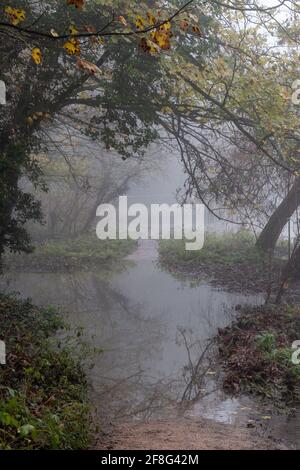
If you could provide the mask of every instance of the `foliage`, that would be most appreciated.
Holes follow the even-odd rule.
[[[35,252],[36,256],[62,256],[78,258],[93,258],[96,262],[117,260],[122,257],[130,253],[136,245],[136,242],[130,239],[126,240],[99,240],[94,236],[86,236],[75,239],[59,241],[49,241],[44,243],[37,248]]]
[[[27,271],[31,269],[43,272],[56,272],[92,270],[102,271],[107,274],[117,271],[123,268],[124,258],[132,252],[136,246],[136,242],[132,240],[99,240],[94,236],[85,235],[74,239],[58,240],[50,240],[37,244],[33,253],[29,255],[10,255],[4,257],[4,264],[12,270],[23,271]]]
[[[76,8],[75,12],[70,9],[66,9],[66,20],[60,29],[55,21],[48,23],[47,18],[53,11],[47,6],[38,6],[29,0],[24,2],[24,8],[16,8],[12,6],[3,6],[4,19],[0,24],[0,28],[5,32],[11,29],[16,33],[20,33],[20,39],[25,36],[28,41],[47,40],[63,48],[70,56],[80,56],[84,43],[88,40],[93,47],[102,46],[107,38],[114,38],[121,37],[137,39],[141,48],[152,56],[163,50],[168,50],[171,46],[170,42],[173,35],[172,27],[180,13],[186,10],[193,0],[187,1],[180,9],[170,3],[165,6],[169,8],[156,8],[156,10],[149,10],[146,1],[138,6],[133,2],[126,5],[126,12],[116,16],[113,10],[108,14],[102,8],[108,3],[101,0],[88,1],[82,0],[67,0],[64,4]],[[184,21],[179,20],[179,27],[183,32],[189,29],[193,33],[201,36],[201,31],[196,16],[188,19],[190,13],[186,12]],[[82,58],[76,61],[78,67],[89,73],[99,72],[97,67]],[[31,58],[35,64],[40,65],[42,61],[42,53],[40,47],[34,47],[31,52]],[[58,1],[55,5],[58,9]]]
[[[263,227],[299,174],[299,154],[298,143],[299,109],[292,101],[293,86],[299,78],[298,64],[299,48],[299,9],[296,1],[288,2],[290,11],[275,8],[264,12],[247,11],[247,1],[238,6],[213,1],[205,5],[201,2],[195,6],[194,13],[200,17],[204,41],[192,42],[183,38],[172,61],[164,61],[166,75],[173,84],[172,98],[167,106],[170,111],[160,119],[161,124],[177,146],[187,174],[187,180],[182,195],[182,199],[191,193],[207,206],[215,215],[228,221],[255,224],[255,228]]]
[[[245,0],[240,6],[217,2],[187,2],[182,9],[179,1],[165,2],[161,8],[154,2],[118,2],[99,0],[83,2],[51,1],[37,7],[36,2],[24,0],[2,5],[11,7],[5,20],[0,22],[0,34],[6,35],[13,30],[14,34],[1,44],[1,76],[10,84],[11,106],[6,107],[9,125],[1,138],[0,154],[7,160],[7,140],[29,143],[31,151],[33,135],[44,144],[46,135],[51,139],[63,125],[77,129],[80,134],[103,143],[108,150],[116,150],[124,159],[144,153],[146,147],[163,133],[171,145],[179,150],[187,173],[187,194],[194,194],[207,205],[232,211],[230,220],[240,219],[249,222],[250,217],[263,224],[286,190],[289,173],[294,178],[298,170],[298,116],[291,101],[291,83],[297,78],[298,10],[295,1],[290,2],[290,17],[280,21],[280,8],[264,8]],[[15,203],[6,205],[7,219],[13,218]],[[24,175],[25,157],[18,164],[18,180]],[[0,243],[6,244],[5,230]],[[270,48],[270,36],[275,44]]]
[[[251,293],[266,293],[271,294],[278,286],[283,266],[287,256],[287,243],[282,243],[272,258],[256,246],[254,234],[247,230],[220,234],[206,233],[203,249],[188,252],[185,248],[185,240],[177,240],[161,241],[159,247],[159,260],[162,268],[167,270],[173,275],[181,280],[187,281],[196,286],[204,280],[216,286],[221,286],[232,292]]]
[[[58,0],[43,2],[20,0],[16,6],[13,1],[1,4],[0,36],[6,38],[1,43],[0,79],[7,83],[7,104],[0,108],[0,161],[1,165],[0,206],[0,257],[5,247],[9,247],[12,251],[29,251],[30,239],[24,225],[27,220],[41,221],[40,205],[31,194],[24,194],[20,180],[28,178],[34,187],[38,185],[44,189],[42,170],[33,155],[42,149],[48,151],[54,136],[61,135],[63,128],[69,135],[71,129],[82,137],[102,144],[108,150],[115,150],[124,158],[143,155],[145,147],[158,136],[156,117],[152,106],[147,106],[158,95],[160,72],[160,59],[144,53],[139,43],[147,34],[155,33],[158,48],[163,50],[164,42],[160,39],[170,40],[170,15],[175,19],[178,8],[171,3],[157,16],[155,25],[149,6],[152,2],[143,3],[131,1],[126,4],[96,0],[81,3],[80,8],[74,8],[75,3]],[[138,14],[147,31],[136,26]],[[115,17],[116,6],[124,13],[119,17]],[[149,93],[145,91],[145,82],[149,88]],[[80,57],[73,57],[80,53]]]
[[[224,389],[232,393],[246,392],[254,394],[271,401],[272,404],[282,409],[289,408],[300,402],[300,366],[292,363],[292,343],[300,337],[300,313],[299,306],[292,306],[276,307],[271,305],[249,309],[245,307],[240,316],[231,326],[219,331],[218,339],[220,354],[223,361],[225,374],[224,381]]]
[[[255,337],[256,344],[258,348],[264,352],[270,352],[275,349],[276,341],[276,335],[275,333],[271,331],[267,331],[260,334]]]
[[[26,169],[32,180],[36,182],[36,186],[44,189],[43,185],[38,183],[40,173],[34,162],[30,162],[28,158],[28,148],[27,150],[25,141],[22,146],[18,143],[11,143],[7,147],[5,155],[0,152],[0,218],[1,222],[0,233],[0,260],[5,246],[15,252],[23,251],[27,252],[31,250],[30,243],[30,239],[24,226],[27,220],[33,219],[42,222],[42,217],[40,204],[31,193],[23,191],[16,183],[20,176],[20,161]]]
[[[74,355],[72,338],[66,336],[67,330],[60,317],[53,309],[38,309],[29,302],[0,294],[1,340],[5,340],[7,353],[6,364],[0,367],[0,449],[85,449],[89,444],[91,436],[91,421],[87,397],[87,386],[81,360]]]
[[[224,264],[229,263],[236,263],[244,261],[255,262],[260,260],[260,254],[255,247],[255,239],[253,234],[249,231],[245,230],[241,231],[221,234],[209,233],[206,235],[203,248],[200,250],[187,251],[185,248],[185,240],[181,240],[161,241],[159,248],[160,258],[162,263],[171,264],[176,263],[184,265],[206,262],[206,261]]]

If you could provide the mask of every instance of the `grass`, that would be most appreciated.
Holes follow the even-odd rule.
[[[52,257],[57,256],[73,258],[81,258],[85,259],[90,258],[101,261],[116,260],[120,257],[123,257],[127,255],[133,250],[137,243],[129,239],[127,240],[99,240],[94,237],[85,237],[81,237],[81,238],[65,240],[48,241],[36,247],[35,254],[37,256],[45,256]]]
[[[87,385],[81,358],[74,354],[74,338],[67,337],[66,328],[58,314],[51,309],[39,309],[27,301],[22,301],[17,298],[0,294],[0,314],[1,328],[0,339],[5,341],[7,354],[5,365],[0,365],[0,450],[19,449],[87,449],[91,440],[92,426],[89,406],[87,400]]]
[[[125,257],[133,251],[136,246],[136,242],[132,240],[99,240],[95,237],[89,236],[84,236],[76,239],[60,240],[48,240],[36,246],[34,252],[28,255],[9,255],[6,259],[6,264],[13,268],[26,270],[33,269],[50,271],[76,269],[104,268],[105,269],[117,268]]]
[[[269,256],[261,252],[255,245],[255,238],[251,231],[243,230],[221,234],[207,233],[202,250],[189,251],[185,250],[185,240],[161,241],[159,249],[159,258],[161,267],[167,270],[177,278],[194,283],[195,285],[205,279],[216,286],[220,286],[234,292],[252,293],[274,291],[278,285],[286,253],[286,246],[282,243],[271,262]]]
[[[213,233],[207,233],[204,245],[201,250],[187,251],[185,248],[185,240],[179,240],[161,241],[159,249],[160,257],[162,263],[171,264],[179,264],[186,265],[205,262],[227,264],[248,261],[256,262],[261,259],[261,255],[255,247],[255,237],[250,231],[242,230],[235,233],[227,233],[220,235]]]
[[[224,382],[224,389],[230,393],[245,392],[257,395],[264,399],[269,401],[279,409],[287,410],[300,403],[300,365],[292,363],[292,355],[294,351],[292,347],[293,342],[300,339],[300,306],[274,306],[270,305],[252,308],[245,308],[238,319],[230,326],[220,331],[218,338],[220,354],[223,362],[225,375]]]

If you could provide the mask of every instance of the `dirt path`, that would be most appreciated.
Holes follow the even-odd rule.
[[[183,418],[179,420],[157,421],[145,423],[141,422],[135,423],[126,423],[118,425],[107,435],[101,438],[101,443],[97,449],[116,450],[234,450],[282,448],[269,439],[262,439],[256,432],[245,427],[242,428],[226,424],[217,423],[211,420],[199,419],[189,419]]]

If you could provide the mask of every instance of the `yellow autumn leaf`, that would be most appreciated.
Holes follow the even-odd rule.
[[[162,25],[161,25],[160,29],[163,31],[169,32],[171,29],[171,24],[169,21],[167,22]]]
[[[81,50],[80,49],[80,45],[79,41],[74,38],[72,38],[65,43],[63,47],[64,47],[69,55],[80,55]]]
[[[158,53],[159,52],[159,48],[158,45],[149,39],[147,40],[148,46],[149,44],[150,51],[149,51],[151,55],[154,55]]]
[[[5,12],[9,17],[12,24],[16,26],[17,25],[26,19],[26,15],[24,10],[20,9],[16,9],[9,6],[8,6],[6,7],[5,8]]]
[[[140,47],[146,52],[152,55],[154,55],[158,53],[159,51],[158,45],[154,43],[154,42],[147,38],[142,38],[140,41]]]
[[[172,113],[172,109],[168,106],[165,106],[161,108],[161,112],[165,114],[169,114]]]
[[[170,38],[169,34],[165,31],[161,30],[157,30],[159,31],[156,31],[154,36],[154,40],[158,46],[162,49],[166,49],[165,50],[170,48]]]
[[[41,51],[38,47],[34,47],[36,48],[32,49],[31,56],[34,62],[38,65],[41,63],[42,59],[42,55]]]
[[[66,48],[67,53],[69,53],[71,55],[75,54],[76,50],[76,48],[74,44],[70,41],[67,41],[64,45],[65,50]]]
[[[145,20],[139,15],[136,17],[135,24],[137,28],[137,29],[142,30],[144,29],[145,24]]]
[[[71,25],[69,28],[69,32],[71,35],[75,35],[78,34],[78,31],[75,25]]]
[[[147,14],[148,20],[150,25],[152,26],[156,24],[156,19],[154,15],[150,12],[148,10]]]

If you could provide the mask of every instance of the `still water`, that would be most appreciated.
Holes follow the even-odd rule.
[[[195,357],[206,343],[216,332],[217,328],[225,326],[233,315],[235,306],[246,302],[259,303],[262,299],[217,290],[206,283],[193,287],[176,279],[159,268],[157,261],[157,252],[156,243],[152,241],[143,241],[132,255],[128,257],[128,266],[120,273],[115,274],[109,279],[101,272],[43,273],[10,273],[1,283],[6,285],[6,290],[19,292],[24,297],[31,297],[35,303],[41,306],[53,305],[60,307],[70,326],[82,326],[84,330],[84,338],[92,345],[103,349],[103,353],[95,358],[95,365],[90,374],[94,396],[102,396],[104,389],[111,387],[122,394],[122,401],[117,393],[116,402],[128,409],[138,409],[149,397],[149,392],[153,398],[156,387],[160,386],[160,401],[162,397],[162,387],[166,388],[171,399],[178,398],[184,386],[183,369],[187,364],[187,348],[183,340],[183,334]]]
[[[94,358],[94,367],[88,371],[91,387],[91,397],[103,420],[103,409],[111,420],[146,419],[174,414],[174,404],[178,404],[187,385],[187,365],[198,358],[209,339],[216,335],[217,329],[227,325],[235,314],[235,305],[248,303],[253,305],[261,303],[263,299],[259,296],[247,296],[226,292],[213,287],[206,281],[196,287],[179,280],[160,269],[157,260],[157,247],[154,241],[140,242],[137,250],[128,257],[126,269],[107,278],[101,270],[94,272],[50,273],[20,272],[7,274],[1,281],[1,290],[20,293],[22,297],[31,297],[35,303],[41,306],[53,305],[60,308],[71,327],[83,327],[83,338],[91,346],[104,350]],[[227,397],[220,390],[207,394],[204,388],[203,397],[191,401],[189,406],[177,408],[178,413],[193,418],[200,416],[226,423],[246,425],[250,418],[258,419],[263,413],[255,403],[246,398],[238,399]],[[299,412],[296,417],[290,419],[279,417],[272,417],[272,435],[300,448]],[[213,384],[215,371],[209,369],[210,379]],[[211,388],[211,381],[206,387]]]
[[[125,269],[108,277],[104,271],[60,273],[10,272],[0,280],[0,290],[19,292],[23,297],[32,297],[33,303],[43,306],[53,305],[60,308],[68,323],[73,327],[83,326],[83,337],[90,346],[101,348],[104,352],[94,357],[94,367],[88,371],[94,404],[99,410],[100,419],[105,419],[104,410],[109,420],[147,419],[176,412],[194,417],[201,416],[221,422],[233,423],[259,417],[261,413],[254,402],[227,397],[220,390],[206,395],[206,390],[201,390],[201,398],[193,401],[182,411],[178,404],[189,381],[189,365],[198,359],[208,340],[216,334],[217,329],[229,324],[238,304],[260,304],[263,300],[262,296],[247,296],[228,292],[212,287],[207,280],[195,286],[175,278],[160,268],[157,261],[157,246],[155,241],[141,241],[138,248],[128,259]],[[131,187],[128,193],[129,203],[176,203],[176,189],[184,184],[185,177],[179,160],[172,155],[160,159],[160,171],[156,168],[154,173]],[[299,416],[291,419],[274,418],[273,433],[300,448]],[[220,232],[235,229],[213,219],[206,214],[205,229]],[[210,370],[209,380],[214,387],[214,371]]]

